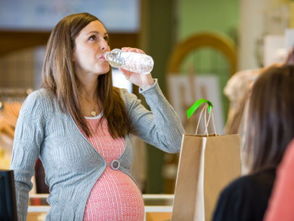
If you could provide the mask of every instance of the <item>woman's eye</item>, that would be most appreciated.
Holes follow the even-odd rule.
[[[91,35],[88,39],[88,40],[92,41],[96,40],[96,36],[95,35]]]
[[[107,35],[108,36],[104,36],[104,40],[108,42],[109,42],[109,36]]]

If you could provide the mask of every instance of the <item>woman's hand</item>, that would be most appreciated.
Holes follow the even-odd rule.
[[[124,69],[120,68],[127,80],[128,80],[132,83],[143,89],[147,89],[148,88],[154,84],[154,81],[151,75],[151,73],[147,74],[148,75],[132,72],[128,71]],[[143,50],[135,48],[125,47],[124,47],[120,50],[124,51],[140,53],[145,54]]]

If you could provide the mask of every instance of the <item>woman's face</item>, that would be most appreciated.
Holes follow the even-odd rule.
[[[75,40],[75,46],[74,50],[73,59],[75,65],[75,69],[78,74],[94,74],[98,75],[107,73],[110,69],[108,62],[104,59],[103,53],[110,50],[108,43],[108,34],[103,24],[98,21],[92,21],[86,26],[82,29],[78,35]]]

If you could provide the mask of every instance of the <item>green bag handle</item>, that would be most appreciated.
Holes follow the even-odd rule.
[[[187,118],[189,119],[194,113],[202,104],[206,103],[208,104],[207,111],[208,109],[208,113],[210,113],[213,107],[213,104],[208,100],[204,99],[200,99],[198,100],[189,108],[188,109],[186,112]]]

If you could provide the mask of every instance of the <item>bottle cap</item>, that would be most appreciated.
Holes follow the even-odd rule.
[[[111,66],[117,68],[121,67],[124,63],[124,61],[121,57],[121,50],[119,49],[113,49],[113,50],[109,52],[105,52],[104,55],[105,59],[108,61]]]

